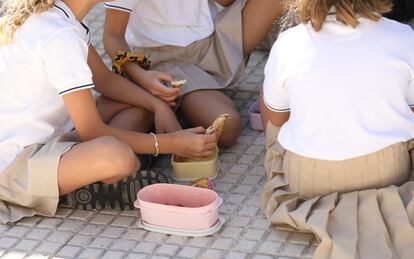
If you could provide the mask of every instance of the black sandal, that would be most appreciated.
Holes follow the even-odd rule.
[[[160,183],[170,183],[169,178],[161,172],[156,172],[149,170],[141,170],[113,184],[106,184],[99,182],[88,185],[74,191],[60,198],[59,205],[60,207],[69,208],[75,208],[84,210],[105,209],[128,210],[133,210],[137,192],[144,187],[151,184]]]

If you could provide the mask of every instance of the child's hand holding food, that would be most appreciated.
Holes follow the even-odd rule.
[[[178,131],[173,133],[175,142],[176,149],[174,154],[180,157],[205,157],[214,154],[216,148],[217,142],[215,135],[204,134],[206,130],[202,127],[198,127],[185,130]]]

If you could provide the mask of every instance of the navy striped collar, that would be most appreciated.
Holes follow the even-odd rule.
[[[60,11],[63,15],[71,20],[75,23],[81,25],[81,29],[82,27],[85,31],[86,36],[88,45],[90,44],[90,40],[91,36],[90,33],[90,29],[84,23],[77,20],[76,17],[72,11],[64,2],[60,0],[56,0],[53,7]]]

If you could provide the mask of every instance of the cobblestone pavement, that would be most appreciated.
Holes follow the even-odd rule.
[[[65,209],[59,209],[55,217],[50,218],[38,217],[26,218],[15,224],[7,225],[0,225],[0,257],[5,258],[108,258],[112,259],[127,258],[251,258],[259,259],[272,258],[311,258],[317,243],[314,237],[309,234],[295,232],[287,228],[277,228],[270,226],[259,210],[259,195],[265,181],[263,164],[265,139],[262,132],[251,130],[247,122],[247,109],[258,96],[259,87],[263,81],[263,69],[267,56],[266,52],[255,51],[248,62],[246,79],[238,86],[227,91],[237,105],[243,117],[243,132],[236,145],[220,152],[221,170],[215,182],[219,195],[225,199],[219,213],[227,220],[224,226],[216,235],[200,238],[188,238],[151,233],[138,229],[135,225],[137,221],[137,211],[116,211],[112,210],[96,211],[88,211]],[[94,44],[100,53],[104,53],[101,42],[104,16],[102,6],[97,6],[87,18],[87,22],[94,33]],[[157,162],[155,169],[170,173],[168,156]],[[107,65],[110,60],[104,56]]]

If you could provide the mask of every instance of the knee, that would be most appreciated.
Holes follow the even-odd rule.
[[[242,125],[241,127],[242,122],[240,114],[236,111],[229,114],[231,115],[231,116],[226,123],[225,129],[220,137],[219,141],[219,145],[221,146],[228,147],[233,146],[236,142],[241,133],[241,131]]]
[[[126,176],[139,169],[140,164],[135,154],[130,146],[114,137],[109,136],[105,136],[97,139],[100,148],[98,150],[99,160],[102,161],[101,166],[103,167],[101,172],[107,172],[106,178],[122,177]]]

